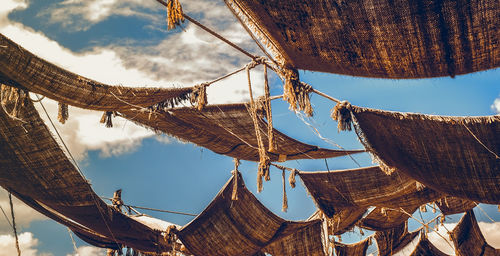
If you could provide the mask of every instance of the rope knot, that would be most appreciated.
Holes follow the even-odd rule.
[[[247,70],[248,69],[252,69],[259,65],[264,64],[267,60],[267,58],[265,57],[257,57],[253,59],[252,60],[252,61],[245,66]]]
[[[289,183],[292,188],[295,188],[296,184],[296,180],[295,176],[300,172],[295,168],[291,170],[289,177]]]
[[[303,111],[308,116],[313,116],[313,110],[310,101],[309,93],[312,92],[312,87],[306,83],[299,81],[299,74],[296,68],[285,68],[281,74],[284,78],[285,81],[284,86],[284,90],[283,99],[290,104],[290,109],[296,111]]]
[[[353,121],[352,118],[351,109],[351,105],[349,102],[345,101],[341,101],[332,109],[331,113],[331,117],[332,119],[337,121],[338,123],[338,131],[349,131],[353,130],[351,125]]]
[[[196,105],[197,109],[200,111],[206,106],[207,102],[207,97],[206,88],[211,84],[209,83],[200,83],[202,84],[195,85],[191,94],[191,100],[190,98],[191,103]]]

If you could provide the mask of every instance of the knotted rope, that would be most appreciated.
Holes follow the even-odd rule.
[[[264,83],[265,87],[264,102],[264,107],[266,112],[266,116],[268,123],[268,151],[271,152],[276,152],[276,144],[274,139],[273,126],[272,113],[270,95],[269,83],[268,82],[267,67],[268,66],[264,65]]]
[[[15,244],[18,254],[18,256],[21,256],[21,251],[19,246],[19,242],[17,232],[15,220],[15,216],[13,207],[12,194],[9,192],[8,194],[10,207],[11,211],[12,223],[13,231],[15,239]]]
[[[349,102],[345,101],[340,101],[342,102],[337,103],[335,107],[332,109],[331,116],[332,119],[337,121],[338,123],[338,131],[351,131],[352,129],[352,125],[351,125],[353,121],[351,111],[351,106]]]
[[[184,22],[184,17],[183,13],[182,8],[178,0],[169,0],[167,3],[167,20],[168,28],[169,30],[174,29],[183,22]]]
[[[61,124],[65,124],[69,117],[68,109],[68,105],[60,102],[58,104],[58,120]]]
[[[284,86],[284,94],[283,99],[289,103],[292,110],[297,111],[303,111],[308,116],[313,116],[313,110],[310,101],[310,93],[314,90],[311,86],[299,80],[299,74],[296,68],[283,68],[281,76],[285,79]]]
[[[235,166],[233,172],[232,170],[233,178],[233,188],[231,200],[234,201],[238,200],[238,180],[239,172],[238,168],[240,164],[240,163],[239,159],[235,158],[233,159]]]
[[[209,83],[201,83],[203,84],[196,85],[193,90],[191,94],[191,100],[190,98],[191,103],[196,105],[197,109],[200,111],[206,106],[207,102],[207,97],[206,88],[211,84]]]

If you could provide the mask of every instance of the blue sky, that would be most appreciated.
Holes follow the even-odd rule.
[[[5,4],[0,7],[0,32],[42,57],[72,71],[106,83],[142,86],[189,86],[221,76],[248,63],[249,59],[189,23],[173,31],[166,31],[165,17],[167,12],[154,1],[125,0],[45,1],[4,0]],[[233,166],[232,159],[188,143],[183,143],[167,136],[160,136],[122,120],[115,120],[115,128],[107,129],[98,123],[101,113],[70,108],[70,119],[66,125],[58,127],[95,191],[100,195],[110,197],[115,189],[123,188],[123,199],[127,204],[177,211],[200,213],[228,179]],[[300,73],[301,79],[323,92],[356,105],[389,110],[463,116],[492,115],[500,111],[499,69],[451,78],[408,80],[392,80],[360,78],[306,71]],[[323,137],[346,148],[353,149],[362,148],[354,133],[337,133],[336,124],[329,116],[333,103],[315,94],[311,98],[315,111],[315,118],[302,120],[280,100],[273,101],[273,118],[275,127],[290,136],[321,147],[336,148],[331,143],[320,138],[304,121],[317,128]],[[20,217],[20,233],[24,233],[24,255],[75,255],[73,246],[66,228],[31,212],[18,202],[15,207]],[[264,192],[256,194],[256,164],[244,161],[240,167],[247,186],[264,204],[281,217],[294,220],[304,219],[314,212],[315,206],[301,185],[293,189],[287,187],[289,209],[287,213],[281,212],[281,173],[275,169],[271,171],[271,181],[264,183]],[[220,32],[225,36],[252,52],[260,52],[221,1],[181,1],[184,11]],[[209,103],[241,102],[247,99],[246,78],[241,74],[209,87]],[[326,170],[324,160],[288,161],[285,165],[307,171]],[[182,226],[190,221],[191,217],[143,211],[153,216]],[[358,167],[350,158],[327,159],[330,170]],[[0,219],[0,241],[7,241],[11,232],[5,220]],[[99,253],[82,242],[75,238],[81,256]],[[251,73],[257,93],[262,91],[262,70]],[[482,205],[483,209],[497,222],[500,216],[495,206]],[[282,93],[280,81],[274,77],[270,93],[277,95]],[[372,165],[369,155],[360,155],[355,158],[363,167]],[[56,103],[44,100],[53,118],[57,115]],[[489,222],[486,216],[479,209],[476,213],[480,221]],[[360,236],[346,235],[344,242],[355,242]],[[4,192],[0,197],[0,205],[7,210],[6,198]],[[15,247],[9,248],[0,246],[6,254]],[[449,223],[459,220],[459,216],[455,216]]]

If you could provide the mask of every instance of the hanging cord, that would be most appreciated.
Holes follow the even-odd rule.
[[[75,165],[76,169],[86,182],[87,187],[89,191],[103,221],[107,229],[111,235],[113,240],[118,247],[122,247],[121,246],[117,241],[106,220],[104,217],[104,213],[103,213],[95,194],[92,190],[89,182],[81,170],[77,162],[73,156],[59,132],[48,113],[43,103],[38,95],[36,95],[43,110],[49,121],[51,125],[55,131],[59,139],[63,145],[66,151]]]
[[[233,177],[233,188],[231,200],[234,201],[238,200],[238,179],[239,173],[238,168],[240,164],[240,163],[239,159],[235,158],[233,159],[234,163],[234,170],[232,171]]]
[[[131,209],[138,214],[142,214],[133,208],[153,211],[160,212],[176,214],[180,215],[193,216],[198,216],[195,214],[182,212],[165,210],[158,209],[145,207],[123,204],[123,206],[124,206]],[[110,201],[114,200],[112,198],[104,197],[101,196],[102,199],[110,200]]]
[[[285,169],[282,169],[282,183],[283,197],[282,210],[283,212],[287,212],[288,206],[288,202],[286,190],[285,173]]]
[[[251,83],[250,70],[255,64],[251,63],[251,65],[248,65],[246,69],[247,75],[249,92],[250,100],[250,108],[249,112],[251,115],[254,125],[254,127],[258,144],[259,160],[258,168],[257,187],[257,191],[260,192],[263,190],[262,177],[264,177],[266,181],[270,181],[269,170],[270,160],[264,145],[262,137],[260,128],[258,124],[257,109],[258,107],[253,98],[252,87]]]
[[[497,159],[500,159],[500,157],[493,151],[489,148],[480,140],[477,137],[466,125],[466,124],[462,122],[462,124],[467,130],[474,138],[479,144],[480,144]]]
[[[21,251],[19,245],[19,241],[17,233],[16,225],[15,220],[15,216],[13,206],[12,196],[9,190],[8,194],[10,207],[11,211],[12,223],[13,232],[15,237],[15,244],[18,254],[18,256],[21,256]]]
[[[78,250],[76,244],[76,243],[72,234],[72,232],[70,228],[68,227],[67,226],[68,233],[72,241],[72,242],[74,249],[75,255],[77,255]]]
[[[264,82],[265,88],[264,99],[264,103],[268,125],[268,151],[271,152],[276,152],[276,143],[274,137],[273,128],[272,111],[271,107],[270,90],[268,80],[267,67],[268,66],[264,65]]]
[[[7,222],[12,229],[13,227],[8,217],[7,216],[7,215],[4,210],[3,207],[0,206],[0,208]]]

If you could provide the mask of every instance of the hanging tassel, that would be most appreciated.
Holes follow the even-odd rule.
[[[420,211],[423,212],[427,212],[427,210],[426,205],[421,205],[420,207]]]
[[[434,203],[430,206],[432,206],[432,212],[435,213],[437,212],[435,203]]]
[[[387,209],[383,207],[381,207],[380,210],[381,214],[384,214],[382,215],[387,216]]]
[[[231,196],[232,201],[234,201],[238,200],[238,178],[239,174],[238,168],[240,164],[239,160],[235,158],[234,159],[235,167],[233,171],[232,170],[233,178],[233,185],[232,198]]]
[[[417,181],[416,182],[416,187],[417,191],[423,191],[425,189],[425,185]]]
[[[63,124],[67,121],[69,116],[68,111],[68,105],[60,102],[58,104],[58,121]]]
[[[295,176],[298,174],[298,170],[296,169],[292,169],[290,173],[289,178],[288,178],[290,186],[293,188],[295,188],[296,184],[296,180]]]
[[[291,109],[295,111],[303,111],[308,116],[312,116],[313,112],[312,107],[310,103],[310,99],[309,95],[312,90],[312,87],[306,83],[300,82],[298,73],[297,69],[293,68],[285,68],[282,74],[285,81],[284,86],[284,90],[283,99],[289,103]]]
[[[276,152],[276,144],[274,139],[273,126],[272,113],[270,97],[270,92],[268,80],[267,69],[267,65],[264,65],[264,78],[265,92],[264,96],[265,98],[264,103],[265,101],[265,106],[266,116],[268,124],[268,151],[271,152]]]
[[[167,18],[168,30],[174,29],[177,26],[181,24],[181,22],[184,22],[184,18],[182,8],[178,0],[169,0],[167,4]]]
[[[282,210],[283,212],[287,212],[288,207],[288,203],[286,191],[285,175],[285,171],[283,168],[282,173],[282,177],[283,193],[283,199]]]
[[[191,103],[196,105],[197,109],[201,111],[206,105],[207,104],[207,100],[206,87],[209,85],[205,83],[201,83],[203,84],[196,85],[193,90],[191,94],[191,100],[190,98]]]
[[[109,128],[113,127],[112,118],[112,116],[113,112],[109,111],[105,112],[104,112],[101,118],[100,123],[106,124],[105,125],[105,127]]]
[[[352,125],[351,127],[352,122],[351,107],[350,103],[346,101],[343,101],[339,103],[332,109],[331,114],[331,118],[336,121],[338,122],[338,131],[351,131],[352,129]]]

